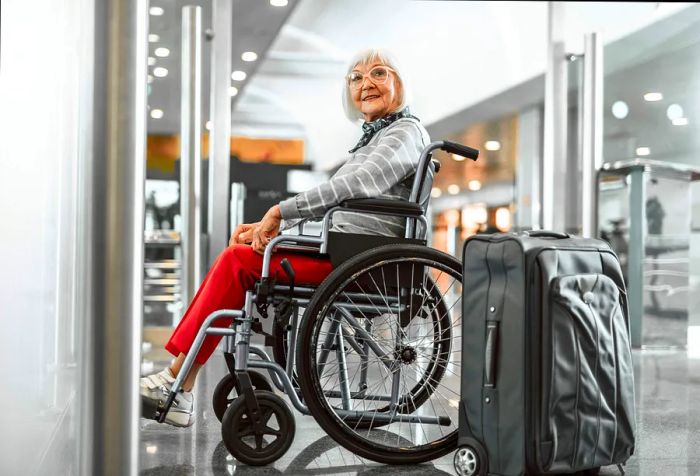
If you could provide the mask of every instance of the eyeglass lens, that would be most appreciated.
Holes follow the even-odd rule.
[[[384,67],[376,67],[369,71],[368,76],[370,77],[371,81],[377,84],[382,84],[387,81],[388,75],[388,69]],[[348,77],[349,84],[351,88],[356,89],[360,88],[364,81],[365,75],[357,71],[353,71]]]

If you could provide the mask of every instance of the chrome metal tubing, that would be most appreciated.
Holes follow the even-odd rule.
[[[250,355],[254,355],[267,362],[273,362],[273,361],[264,349],[254,346],[250,346],[249,351]],[[286,392],[282,382],[276,373],[268,370],[268,373],[273,383],[278,390],[282,392]],[[253,359],[249,359],[249,364],[255,360]]]
[[[279,235],[271,240],[265,249],[263,259],[261,278],[268,278],[270,270],[271,256],[276,246],[282,243],[307,244],[322,244],[321,238],[317,237],[293,235]]]
[[[270,374],[275,373],[281,381],[283,385],[285,394],[287,395],[295,409],[296,409],[303,414],[309,415],[308,409],[300,399],[289,377],[279,364],[258,359],[251,359],[248,363],[249,368],[257,368],[267,370]]]
[[[339,311],[353,328],[356,334],[360,335],[368,345],[369,347],[377,356],[387,368],[391,371],[394,364],[394,360],[384,353],[381,347],[376,343],[372,337],[348,311],[340,307]]]
[[[585,44],[583,76],[582,138],[581,142],[582,196],[581,204],[582,236],[596,238],[598,225],[598,172],[602,167],[603,162],[602,158],[603,94],[603,42],[599,33],[587,33],[585,37]]]
[[[182,277],[182,301],[187,303],[191,301],[201,280],[201,127],[202,26],[201,6],[186,6],[182,8],[181,105],[180,117],[181,123],[180,135],[181,193],[182,243],[183,268]]]
[[[171,388],[171,392],[175,394],[180,390],[185,377],[190,371],[196,357],[200,350],[205,338],[208,334],[209,329],[213,322],[219,319],[226,318],[232,318],[236,320],[244,318],[244,313],[239,310],[227,310],[225,309],[216,311],[209,315],[205,320],[199,330],[189,351],[186,355],[184,362]]]
[[[345,355],[345,348],[343,336],[342,324],[336,334],[337,343],[336,344],[336,354],[339,367],[339,381],[342,404],[344,409],[349,410],[351,407],[350,398],[351,400],[349,379],[347,369],[347,363]]]
[[[236,370],[243,371],[247,369],[249,354],[251,331],[253,308],[254,296],[252,291],[246,291],[244,309],[244,314],[245,318],[236,322],[235,351],[236,359],[235,364]]]

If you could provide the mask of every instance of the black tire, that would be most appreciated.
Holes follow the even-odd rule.
[[[283,400],[272,392],[261,390],[256,390],[255,395],[262,415],[261,422],[265,427],[261,432],[257,432],[253,429],[249,418],[247,405],[244,397],[235,399],[225,412],[222,422],[222,438],[227,449],[238,461],[251,466],[261,466],[269,464],[277,460],[284,455],[293,442],[295,433],[295,421],[292,412]],[[254,447],[250,445],[252,438]],[[276,421],[271,423],[273,417]]]
[[[219,421],[222,421],[224,414],[226,410],[233,400],[237,398],[237,395],[234,384],[233,376],[229,373],[224,376],[215,387],[212,398],[212,405],[216,416]],[[272,391],[272,387],[265,377],[260,373],[249,369],[248,373],[250,377],[253,388],[257,390],[261,390]]]
[[[321,328],[329,310],[339,295],[357,289],[363,276],[380,271],[383,267],[396,265],[397,289],[399,278],[399,266],[429,266],[450,278],[453,284],[459,282],[457,295],[461,297],[462,268],[460,262],[447,254],[427,247],[414,245],[390,245],[369,250],[345,262],[331,273],[317,290],[305,313],[300,327],[297,354],[297,363],[302,393],[309,410],[323,429],[338,443],[359,456],[385,464],[415,464],[435,459],[454,450],[457,445],[457,409],[448,408],[450,413],[447,435],[442,432],[435,440],[420,442],[414,446],[406,445],[389,446],[373,436],[371,430],[379,426],[364,427],[353,425],[356,421],[349,417],[340,417],[336,412],[337,408],[332,405],[325,396],[316,361]],[[440,358],[432,366],[423,371],[423,379],[417,381],[410,392],[404,393],[400,404],[408,414],[435,395],[433,387],[438,384],[445,372],[444,357],[450,350],[449,345],[438,352]],[[460,319],[456,319],[454,323],[437,330],[438,338],[433,344],[446,335],[452,340],[452,328]],[[387,431],[392,431],[391,425],[399,425],[397,440],[406,436],[401,434],[401,424],[408,425],[413,424],[394,421],[388,424]],[[382,408],[370,410],[376,414]],[[424,276],[422,286],[424,290],[426,281]],[[457,387],[454,399],[459,396]],[[444,303],[442,292],[439,299]],[[367,430],[361,434],[356,430]],[[394,356],[397,363],[400,357]],[[405,397],[410,394],[410,401]]]

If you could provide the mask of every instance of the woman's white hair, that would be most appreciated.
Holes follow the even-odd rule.
[[[362,51],[356,54],[351,60],[348,65],[343,83],[343,92],[342,96],[344,112],[350,121],[355,122],[359,120],[364,120],[363,114],[355,107],[346,78],[357,65],[364,65],[371,64],[376,62],[384,64],[393,69],[400,85],[400,100],[399,105],[396,111],[400,111],[410,104],[411,96],[407,81],[399,64],[395,57],[386,50],[373,48]]]

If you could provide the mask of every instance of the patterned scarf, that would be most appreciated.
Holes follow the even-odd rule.
[[[366,122],[362,124],[363,135],[355,146],[349,150],[349,153],[353,153],[360,148],[368,144],[372,138],[377,132],[391,124],[397,120],[403,118],[411,118],[419,120],[417,117],[411,115],[408,106],[402,110],[388,115],[371,122]]]

